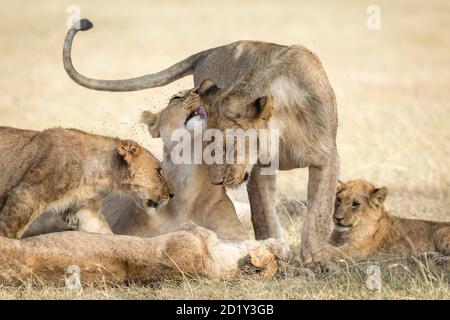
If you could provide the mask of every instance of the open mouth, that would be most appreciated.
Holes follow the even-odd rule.
[[[146,207],[145,210],[149,216],[152,216],[156,214],[159,209],[163,208],[168,204],[169,200],[169,198],[165,199],[166,198],[162,198],[157,202],[151,199],[147,199],[145,203]]]
[[[150,199],[148,199],[146,203],[147,207],[152,208],[156,208],[158,207],[158,203]]]
[[[163,197],[157,202],[150,199],[149,198],[146,202],[146,204],[148,208],[152,208],[157,209],[165,207],[168,203],[170,199],[170,197],[164,198]]]
[[[188,121],[197,116],[201,116],[200,117],[205,123],[206,125],[207,119],[207,114],[206,110],[203,106],[199,106],[198,108],[189,114],[185,121],[185,123],[186,125]]]

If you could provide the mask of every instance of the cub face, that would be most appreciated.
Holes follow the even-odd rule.
[[[335,208],[333,216],[333,220],[336,231],[343,232],[348,232],[357,229],[361,230],[364,229],[368,230],[376,226],[385,212],[384,206],[384,202],[387,196],[387,187],[376,188],[372,183],[362,180],[353,180],[346,183],[339,182],[335,202]]]
[[[118,153],[123,160],[126,170],[126,174],[125,181],[130,191],[136,195],[142,207],[146,210],[148,214],[153,214],[157,208],[165,206],[169,200],[173,195],[170,191],[165,177],[163,172],[161,163],[148,151],[132,140],[123,140],[118,147]]]

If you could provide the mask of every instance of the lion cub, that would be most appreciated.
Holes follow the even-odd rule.
[[[54,210],[61,214],[71,226],[84,231],[111,233],[104,218],[99,212],[101,199],[113,191],[125,192],[133,196],[139,206],[152,213],[156,207],[166,205],[170,195],[166,180],[162,175],[161,163],[149,152],[134,141],[89,134],[78,130],[57,128],[45,130],[41,132],[0,126],[0,236],[20,238],[31,222],[45,210]]]
[[[339,182],[333,218],[334,224],[334,230],[331,237],[331,244],[340,246],[333,250],[335,255],[345,258],[357,258],[364,259],[375,254],[392,254],[408,256],[412,256],[428,252],[438,252],[446,256],[450,256],[450,222],[440,222],[401,218],[392,215],[385,209],[384,204],[388,192],[386,187],[376,188],[372,183],[361,180],[355,180],[345,183]]]

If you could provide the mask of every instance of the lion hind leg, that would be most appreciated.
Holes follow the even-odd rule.
[[[38,192],[32,188],[17,188],[9,193],[0,214],[0,236],[19,239],[31,223],[42,211],[45,206],[45,202],[41,198]]]

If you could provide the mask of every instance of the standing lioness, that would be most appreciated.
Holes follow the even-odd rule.
[[[63,58],[65,68],[69,76],[79,84],[88,88],[107,91],[131,91],[162,86],[193,73],[194,83],[206,108],[211,114],[210,127],[226,132],[232,128],[236,132],[248,129],[270,129],[279,132],[279,148],[271,156],[279,160],[279,170],[309,167],[308,192],[308,213],[303,228],[301,245],[303,262],[313,262],[326,269],[329,265],[326,247],[332,227],[332,215],[339,165],[336,143],[337,123],[337,109],[335,95],[319,58],[303,46],[287,46],[255,41],[240,41],[199,52],[160,72],[124,80],[100,80],[89,78],[77,72],[72,65],[71,50],[73,40],[77,31],[90,29],[93,24],[84,18],[69,29],[64,43]],[[212,183],[229,187],[234,187],[248,180],[247,188],[251,207],[252,220],[256,239],[281,238],[281,228],[274,206],[276,187],[276,174],[265,175],[260,170],[264,163],[255,164],[249,163],[233,165],[218,164],[209,166],[209,177]]]
[[[57,128],[41,131],[24,130],[7,127],[0,127],[0,235],[19,239],[27,227],[43,210],[55,210],[63,214],[66,220],[80,229],[91,232],[92,224],[102,225],[95,231],[108,232],[108,228],[104,220],[98,213],[101,198],[113,191],[123,191],[133,195],[141,207],[146,208],[151,212],[155,208],[166,204],[170,195],[165,179],[162,175],[160,162],[149,152],[133,141],[106,137],[90,134],[78,130]]]

